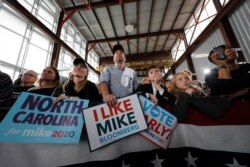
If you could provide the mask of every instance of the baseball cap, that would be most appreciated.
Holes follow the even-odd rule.
[[[74,59],[73,63],[74,65],[81,64],[83,64],[87,69],[87,66],[84,59],[80,57],[78,57]]]
[[[112,50],[113,54],[118,50],[121,50],[124,54],[124,49],[123,48],[120,44],[116,44],[116,46],[115,44]]]

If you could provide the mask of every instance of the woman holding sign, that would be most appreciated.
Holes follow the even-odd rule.
[[[79,58],[75,58],[73,62],[74,66],[69,78],[64,84],[56,88],[52,96],[58,97],[55,99],[55,103],[66,98],[76,98],[85,99],[89,100],[89,106],[92,106],[98,104],[102,102],[102,98],[95,84],[88,80],[87,79],[88,74],[88,70],[87,66],[82,58],[78,57]]]

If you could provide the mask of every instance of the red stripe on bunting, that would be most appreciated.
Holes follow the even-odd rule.
[[[190,108],[189,111],[187,118],[179,123],[184,124],[190,124],[195,125],[206,126],[213,125],[211,126],[220,125],[250,125],[250,101],[246,101],[244,102],[236,101],[238,102],[233,102],[232,106],[224,112],[223,116],[222,117],[217,119],[209,117],[198,110],[193,108]],[[162,107],[171,112],[174,110],[169,106],[170,105],[165,105],[167,106]]]

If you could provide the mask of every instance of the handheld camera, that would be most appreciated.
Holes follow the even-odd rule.
[[[215,47],[214,49],[213,47],[213,51],[217,54],[217,59],[220,60],[226,60],[226,57],[224,53],[224,49],[221,47]]]

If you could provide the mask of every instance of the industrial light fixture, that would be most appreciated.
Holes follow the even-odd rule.
[[[125,30],[128,32],[132,32],[134,29],[134,25],[129,23],[129,24],[125,26]]]
[[[210,69],[205,68],[203,72],[205,74],[206,74],[210,73]]]

